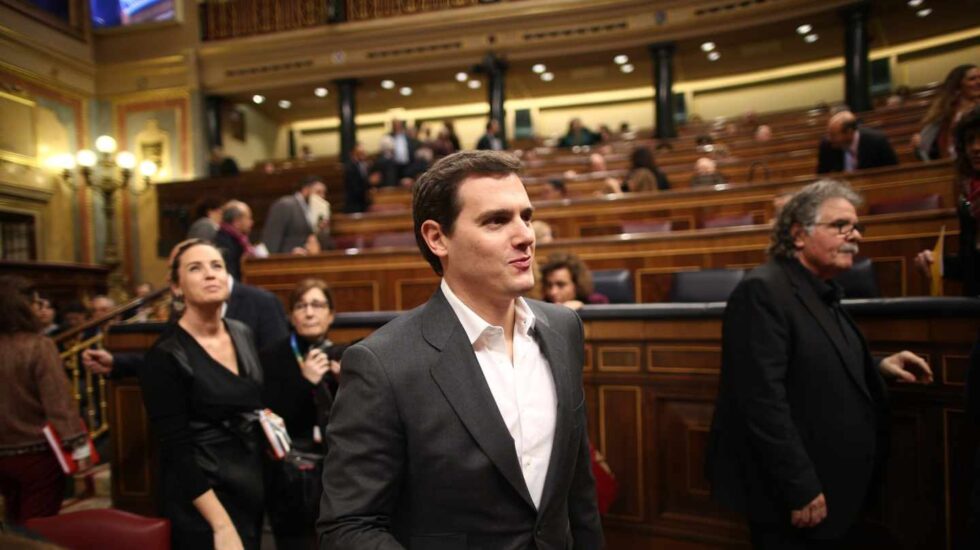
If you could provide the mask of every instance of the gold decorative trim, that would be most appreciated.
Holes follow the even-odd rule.
[[[599,345],[597,348],[597,355],[598,361],[597,370],[600,372],[623,372],[638,373],[642,371],[642,355],[639,347],[613,346],[605,346]],[[605,360],[606,352],[628,354],[634,356],[635,362],[635,367],[629,366],[615,366],[607,365]]]

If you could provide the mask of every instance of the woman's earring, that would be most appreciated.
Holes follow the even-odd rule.
[[[185,309],[185,305],[184,298],[182,294],[174,294],[172,300],[172,307],[177,313],[181,313]]]

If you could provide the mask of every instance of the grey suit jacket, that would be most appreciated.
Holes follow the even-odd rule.
[[[583,330],[578,316],[570,309],[528,300],[536,318],[535,335],[551,368],[557,394],[557,414],[554,442],[540,507],[535,509],[523,478],[514,445],[464,331],[440,290],[425,305],[406,313],[347,350],[343,358],[343,374],[327,431],[328,453],[324,463],[322,500],[318,531],[322,549],[526,549],[595,549],[603,546],[590,463],[582,382]]]
[[[284,253],[290,253],[294,248],[304,246],[309,235],[313,233],[306,215],[294,194],[278,198],[270,208],[262,230],[262,240],[271,254]]]

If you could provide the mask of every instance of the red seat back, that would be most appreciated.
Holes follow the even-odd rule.
[[[49,541],[73,550],[127,550],[131,549],[146,550],[169,550],[171,545],[171,532],[170,521],[166,519],[146,517],[115,509],[94,509],[67,513],[56,516],[30,519],[25,522],[26,528],[39,534]]]

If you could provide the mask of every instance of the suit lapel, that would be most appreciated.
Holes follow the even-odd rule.
[[[430,369],[432,377],[457,415],[477,444],[510,484],[532,508],[534,507],[518,461],[515,445],[502,417],[471,346],[463,329],[442,293],[438,291],[428,303],[422,319],[422,333],[428,342],[441,351],[438,362]]]
[[[572,434],[574,418],[571,413],[578,404],[574,400],[575,394],[571,377],[571,362],[568,356],[569,344],[563,336],[551,328],[544,313],[539,308],[533,308],[536,317],[535,328],[535,337],[549,365],[555,385],[557,406],[555,429],[548,470],[546,476],[539,511],[546,510],[551,499],[553,498],[562,474],[569,471],[564,462],[574,453],[574,449],[567,449],[569,440]]]
[[[832,317],[826,305],[820,299],[810,283],[797,277],[792,266],[784,265],[783,268],[793,283],[797,296],[808,311],[816,320],[825,334],[831,341],[841,362],[854,382],[869,400],[871,399],[863,374],[863,365],[855,365],[852,359],[837,323]]]

